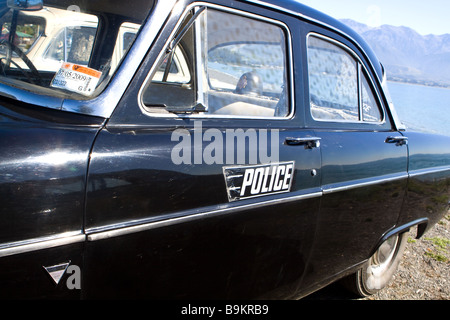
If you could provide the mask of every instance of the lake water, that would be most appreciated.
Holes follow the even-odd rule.
[[[405,84],[402,83],[388,82],[389,90],[399,117],[405,125],[409,128],[422,131],[434,133],[438,133],[450,136],[450,89],[417,85]]]

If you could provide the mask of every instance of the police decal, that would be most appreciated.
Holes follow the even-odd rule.
[[[294,174],[295,162],[293,161],[286,162],[274,163],[263,165],[238,166],[230,167],[224,167],[223,169],[228,195],[229,201],[233,201],[279,193],[290,191]]]

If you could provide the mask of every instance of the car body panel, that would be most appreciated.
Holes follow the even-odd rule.
[[[36,86],[21,86],[20,80],[0,83],[0,188],[3,202],[0,226],[0,292],[3,297],[98,299],[102,298],[207,299],[292,299],[304,296],[356,270],[373,254],[385,237],[419,225],[418,237],[433,226],[449,208],[450,137],[408,131],[400,124],[387,91],[386,78],[381,64],[361,37],[338,21],[294,1],[204,1],[157,1],[141,29],[131,28],[138,36],[122,61],[115,59],[117,69],[106,87],[93,96],[81,99],[46,88],[36,91]],[[200,68],[189,64],[199,58],[200,45],[189,47],[189,38],[200,39],[199,34],[187,34],[182,50],[175,50],[183,84],[163,88],[160,64],[183,22],[187,24],[190,12],[200,11],[203,7],[279,27],[286,38],[285,50],[286,84],[284,94],[291,109],[285,116],[222,115],[203,113],[170,113],[146,106],[142,98],[153,73],[159,73],[159,85],[151,95],[168,95],[178,89],[189,97],[198,84],[187,73],[195,74]],[[373,123],[319,120],[312,116],[308,72],[308,39],[313,34],[351,53],[357,63],[360,80],[364,74],[381,111],[381,119]],[[222,145],[214,151],[222,155],[211,162],[213,142],[225,142],[232,133],[244,140],[244,161],[238,159],[239,144]],[[100,39],[94,46],[94,52],[113,51],[118,40],[99,27],[106,45],[102,48]],[[72,278],[68,266],[78,267],[82,278]],[[89,66],[97,70],[102,63],[99,57],[91,59]],[[104,17],[116,17],[119,0]],[[95,2],[90,7],[95,13],[104,2]],[[267,185],[270,176],[280,188]],[[79,287],[69,287],[72,280],[81,281]],[[117,26],[111,26],[115,33],[126,32]],[[181,159],[177,148],[190,155]],[[72,3],[58,2],[59,9]],[[121,24],[125,19],[122,13],[117,18]],[[172,99],[183,97],[174,93]]]
[[[311,275],[305,278],[314,283],[320,274],[329,273],[333,274],[341,270],[347,270],[367,258],[380,239],[380,235],[396,225],[406,192],[407,178],[407,146],[401,146],[389,145],[384,142],[387,133],[361,132],[321,132],[315,134],[321,138],[322,158],[323,164],[322,171],[323,191],[315,245],[317,249],[313,251],[310,263]]]
[[[80,297],[79,292],[72,292],[65,287],[55,287],[49,279],[43,267],[53,265],[63,261],[70,261],[81,265],[82,250],[85,237],[83,233],[85,188],[90,149],[97,132],[103,123],[103,119],[81,116],[43,108],[36,108],[3,99],[0,108],[1,137],[0,186],[2,197],[0,232],[1,236],[0,257],[2,267],[1,277],[2,289],[0,293],[3,298],[22,298],[27,296],[39,298],[62,297]],[[29,289],[30,282],[35,284]]]
[[[97,119],[88,118],[88,123],[77,123],[76,116],[56,111],[33,109],[3,103],[1,117],[2,157],[1,165],[2,177],[2,193],[4,197],[2,212],[1,243],[12,242],[41,237],[51,236],[57,233],[80,231],[83,227],[83,211],[86,171],[91,146],[100,124]]]
[[[447,136],[434,135],[424,133],[406,132],[405,134],[414,143],[409,143],[409,179],[407,193],[398,223],[400,225],[425,217],[429,220],[423,233],[430,228],[442,218],[442,212],[446,212],[449,206],[449,197],[450,193],[449,182],[449,164],[450,147]]]

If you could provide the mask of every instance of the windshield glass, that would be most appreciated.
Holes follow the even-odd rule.
[[[2,29],[0,40],[0,82],[35,92],[78,99],[88,99],[94,97],[106,86],[134,41],[143,23],[153,6],[153,1],[139,0],[128,2],[117,0],[104,1],[66,0],[44,0],[42,10],[25,10],[21,7],[9,4],[15,2],[0,3],[0,22]]]

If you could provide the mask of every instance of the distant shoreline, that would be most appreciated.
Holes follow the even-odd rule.
[[[392,82],[408,84],[414,85],[418,85],[430,87],[435,87],[447,89],[450,89],[450,84],[447,84],[431,81],[422,80],[408,79],[393,77],[389,77],[388,75],[387,81]]]

